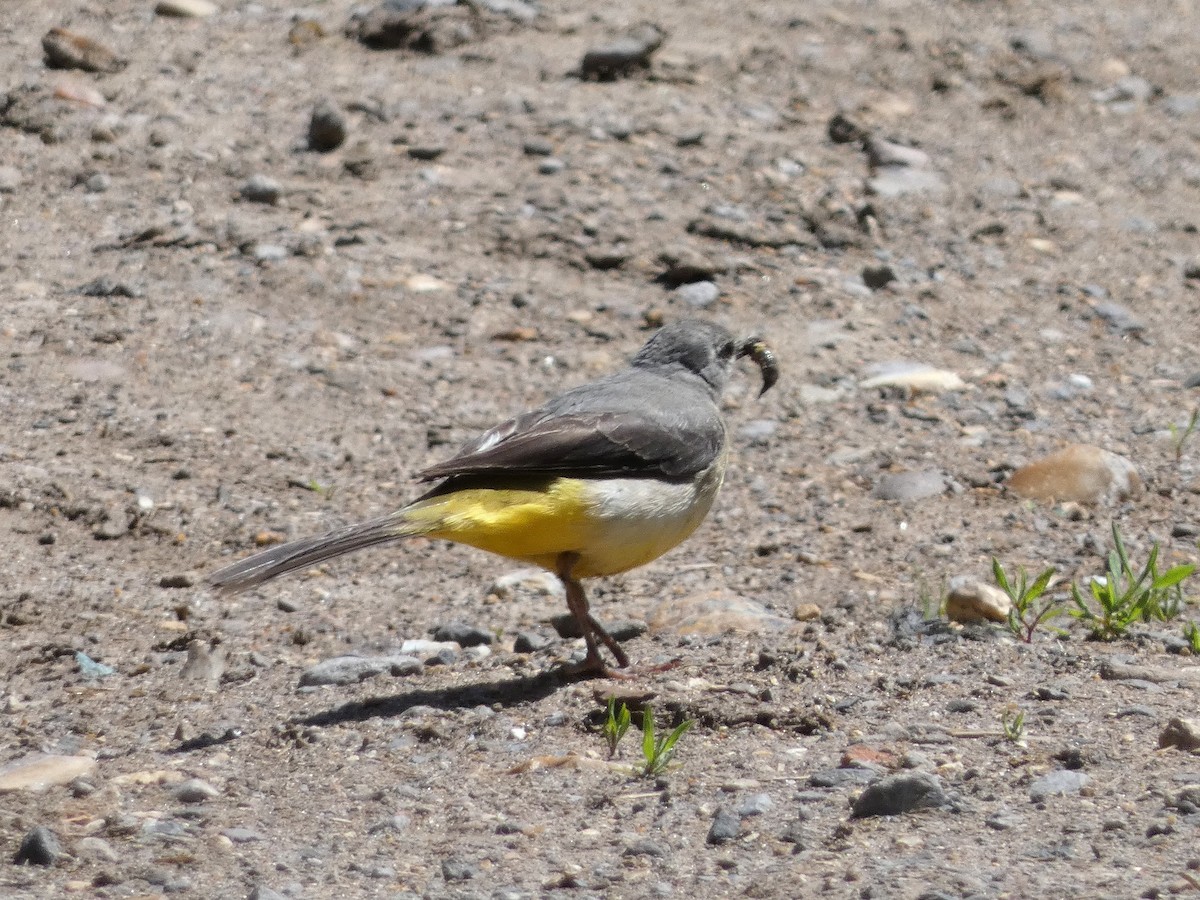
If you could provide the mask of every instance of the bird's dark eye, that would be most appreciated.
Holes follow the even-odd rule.
[[[735,348],[733,342],[727,342],[719,348],[718,353],[719,357],[723,360],[729,360],[734,356]]]

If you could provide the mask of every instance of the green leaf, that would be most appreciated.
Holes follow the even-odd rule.
[[[1029,599],[1032,600],[1041,596],[1045,591],[1056,573],[1055,568],[1049,568],[1040,574],[1028,591]]]
[[[997,557],[993,557],[992,564],[994,578],[997,584],[1011,599],[1016,600],[1014,596],[1003,568]]]
[[[654,759],[655,753],[655,739],[654,735],[655,729],[654,721],[651,707],[648,703],[644,709],[642,726],[643,734],[643,740],[642,749],[644,758],[648,764]]]
[[[1195,569],[1195,565],[1191,564],[1183,564],[1174,567],[1153,581],[1153,589],[1165,589],[1171,587],[1180,583],[1192,574]]]

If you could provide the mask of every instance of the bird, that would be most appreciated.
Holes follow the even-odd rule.
[[[747,357],[759,366],[762,382],[760,397],[778,381],[779,365],[773,350],[757,335],[737,339],[724,326],[702,319],[681,319],[659,328],[622,370],[557,395],[539,407],[506,420],[462,446],[452,457],[415,473],[416,481],[435,484],[415,500],[384,516],[271,548],[220,569],[208,577],[209,584],[222,593],[240,592],[289,572],[303,570],[346,554],[415,537],[450,540],[545,569],[557,575],[565,589],[567,605],[586,643],[586,656],[572,674],[619,677],[605,662],[599,646],[607,647],[620,669],[629,669],[629,656],[591,612],[582,579],[619,574],[651,562],[689,537],[708,514],[724,479],[729,443],[719,403],[737,359]]]

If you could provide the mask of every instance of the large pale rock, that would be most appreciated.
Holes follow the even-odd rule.
[[[1016,471],[1007,483],[1010,490],[1024,497],[1043,501],[1074,502],[1086,504],[1106,503],[1128,498],[1141,492],[1142,482],[1132,462],[1117,454],[1091,445],[1075,444],[1033,462]]]
[[[920,470],[922,471],[893,473],[882,477],[876,485],[872,494],[877,499],[906,502],[915,501],[941,495],[947,490],[947,479],[942,473],[935,470]]]
[[[93,758],[83,756],[52,755],[39,753],[27,755],[0,768],[0,793],[11,791],[41,791],[51,786],[69,783],[75,779],[91,772],[97,763]]]
[[[946,602],[946,615],[952,621],[967,624],[985,621],[1006,622],[1012,607],[1011,600],[1005,592],[994,586],[978,581],[967,576],[959,576],[951,579]]]
[[[967,386],[960,376],[949,370],[938,369],[927,364],[903,360],[898,360],[876,364],[870,367],[868,377],[859,383],[861,388],[868,389],[883,387],[900,387],[916,393],[938,394],[946,392],[964,390]]]
[[[664,600],[653,609],[648,623],[651,633],[670,631],[675,633],[712,636],[733,632],[749,633],[790,630],[799,627],[795,621],[775,615],[756,602],[725,593],[715,592]]]

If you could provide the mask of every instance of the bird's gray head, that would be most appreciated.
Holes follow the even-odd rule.
[[[726,386],[734,360],[743,356],[750,356],[759,366],[764,380],[760,395],[770,388],[778,379],[778,367],[774,355],[758,336],[739,340],[720,325],[700,319],[685,319],[664,326],[652,336],[633,359],[632,366],[654,368],[680,368],[699,376],[717,396]]]

